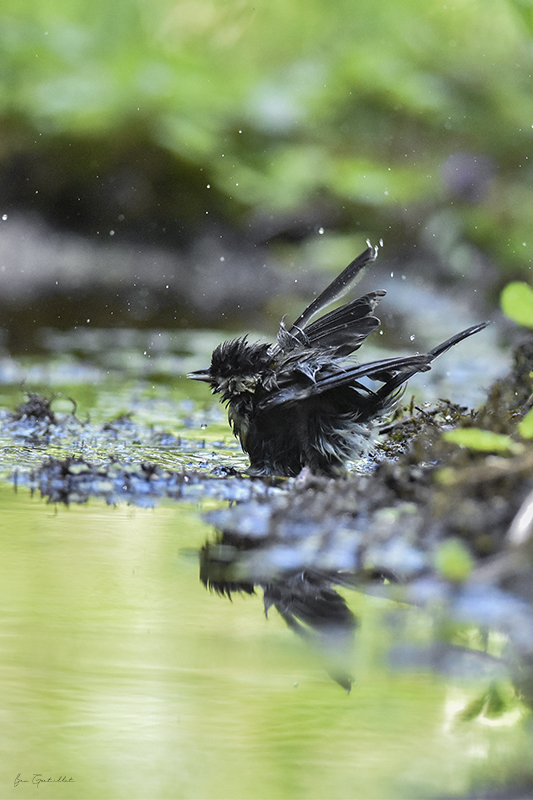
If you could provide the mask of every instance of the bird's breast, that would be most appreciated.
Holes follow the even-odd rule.
[[[249,421],[249,414],[244,407],[241,407],[236,404],[230,404],[228,411],[228,418],[234,432],[234,435],[239,438],[242,447],[246,450],[246,442],[250,426]]]

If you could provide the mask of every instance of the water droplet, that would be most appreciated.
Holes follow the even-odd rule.
[[[324,228],[322,227],[318,229],[318,233],[321,235],[324,234]]]
[[[415,335],[413,334],[411,334],[409,338],[411,340],[409,341],[414,341],[415,339]]]

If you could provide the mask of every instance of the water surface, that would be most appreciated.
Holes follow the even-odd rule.
[[[155,347],[160,338],[154,333],[151,348],[143,351],[132,332],[119,347],[107,348],[105,334],[95,335],[92,352],[86,336],[68,353],[68,343],[54,339],[54,353],[40,359],[2,360],[0,404],[11,409],[23,398],[20,386],[59,396],[53,406],[58,414],[76,414],[85,427],[46,442],[33,436],[2,437],[0,499],[0,797],[216,799],[283,798],[370,800],[406,799],[466,792],[473,780],[493,783],[511,773],[530,745],[519,705],[497,718],[460,719],[461,711],[487,688],[487,678],[460,681],[414,667],[392,671],[387,655],[395,636],[394,627],[383,623],[395,604],[344,589],[343,593],[360,622],[350,668],[357,682],[349,695],[329,677],[321,658],[291,632],[274,610],[265,619],[261,594],[224,599],[207,591],[199,580],[198,550],[213,533],[200,514],[224,502],[199,495],[196,503],[163,501],[150,508],[93,499],[83,505],[51,505],[20,483],[17,492],[7,479],[16,467],[21,476],[49,457],[79,456],[98,464],[115,457],[126,464],[145,460],[175,469],[209,470],[216,464],[245,467],[219,405],[213,405],[204,387],[177,378],[202,364],[213,344],[213,335],[198,335],[194,354],[186,345]],[[130,435],[125,425],[116,437],[102,437],[102,425],[123,413],[130,414],[144,436]],[[434,623],[421,611],[411,626],[419,633]],[[71,783],[32,785],[34,773],[44,779],[73,778]]]
[[[34,797],[36,788],[30,784],[13,785],[17,775],[31,781],[33,774],[72,777],[76,783],[39,787],[39,794],[55,797],[120,798],[410,798],[465,790],[472,775],[506,765],[526,741],[515,719],[492,725],[460,722],[457,715],[480,687],[452,683],[428,674],[389,673],[379,654],[383,646],[375,621],[384,602],[353,594],[349,602],[362,619],[354,662],[357,683],[349,696],[328,677],[320,662],[273,614],[265,621],[260,596],[235,597],[233,604],[207,592],[198,580],[198,566],[191,554],[211,533],[192,506],[168,504],[150,510],[128,507],[111,508],[97,501],[82,506],[54,507],[4,485],[0,493],[2,511],[0,588],[0,699],[3,722],[0,733],[2,797]]]

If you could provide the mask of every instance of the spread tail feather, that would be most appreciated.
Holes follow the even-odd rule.
[[[444,353],[456,344],[487,327],[488,321],[470,327],[456,334],[445,341],[438,345],[427,353],[427,369],[433,360]],[[422,369],[416,367],[399,372],[388,380],[375,394],[384,399],[392,394],[400,387]]]

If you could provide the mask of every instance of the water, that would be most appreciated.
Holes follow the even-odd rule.
[[[199,496],[197,503],[160,501],[152,509],[94,499],[82,505],[51,505],[27,489],[0,482],[0,797],[107,798],[183,798],[187,800],[286,799],[404,800],[466,792],[473,780],[492,782],[503,779],[528,757],[530,740],[522,722],[525,711],[517,702],[496,719],[483,714],[463,721],[460,713],[487,688],[484,680],[450,679],[413,665],[401,671],[390,668],[387,655],[395,636],[394,626],[383,624],[395,604],[347,590],[342,591],[359,622],[351,668],[357,682],[349,695],[329,677],[322,658],[289,630],[274,609],[265,620],[261,594],[233,597],[233,603],[206,590],[199,580],[198,549],[215,534],[200,513],[224,505],[220,499]],[[41,384],[78,402],[77,416],[87,422],[83,432],[45,444],[28,439],[2,440],[2,473],[33,468],[52,450],[58,458],[75,451],[97,462],[114,455],[127,463],[146,458],[178,468],[211,468],[214,458],[241,465],[240,457],[220,410],[198,394],[204,387],[184,384],[163,373],[133,377],[122,363],[122,379],[104,368],[105,354],[91,363],[59,358],[23,366],[48,379]],[[148,438],[104,439],[101,423],[129,410]],[[159,427],[191,444],[182,450],[149,437]],[[19,385],[5,384],[1,401],[12,408],[22,399]],[[414,630],[432,627],[429,616],[416,611]],[[66,781],[36,787],[33,775]],[[68,401],[57,413],[70,414]]]
[[[191,554],[211,533],[191,505],[159,505],[154,511],[130,507],[111,508],[97,501],[82,506],[54,507],[4,485],[0,493],[2,516],[0,578],[0,699],[2,711],[0,738],[2,797],[34,796],[32,785],[13,785],[18,774],[27,781],[37,772],[46,777],[71,776],[76,783],[38,788],[49,797],[120,798],[410,798],[465,790],[473,773],[483,772],[489,760],[503,770],[527,739],[515,718],[491,725],[479,720],[462,724],[456,715],[478,691],[475,685],[456,685],[426,673],[390,673],[380,659],[381,642],[376,621],[384,602],[353,594],[349,601],[362,620],[354,663],[357,683],[349,696],[327,676],[318,658],[288,630],[274,612],[264,619],[260,596],[235,597],[233,604],[206,591],[198,579],[198,564]]]

